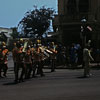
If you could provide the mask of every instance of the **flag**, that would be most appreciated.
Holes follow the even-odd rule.
[[[87,29],[90,31],[92,31],[92,28],[89,26],[87,26]]]

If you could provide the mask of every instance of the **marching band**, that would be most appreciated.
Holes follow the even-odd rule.
[[[57,52],[54,46],[54,43],[51,48],[50,46],[49,48],[45,46],[42,45],[38,39],[37,43],[38,42],[35,46],[32,44],[30,44],[30,41],[26,40],[28,41],[19,40],[21,41],[14,42],[13,47],[12,54],[14,65],[14,70],[15,78],[14,82],[17,83],[22,82],[26,79],[28,79],[32,77],[36,77],[37,73],[38,74],[42,77],[45,76],[43,72],[44,63],[46,59],[50,58],[51,64],[51,72],[55,71],[55,64],[56,56]],[[7,69],[8,69],[7,64],[7,56],[9,52],[4,43],[2,45],[2,49],[0,49],[0,77],[2,77],[6,77]],[[2,70],[3,72],[3,76],[2,76]]]

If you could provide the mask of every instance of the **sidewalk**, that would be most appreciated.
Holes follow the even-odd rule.
[[[77,65],[79,66],[72,67],[69,65],[70,66],[66,65],[68,66],[58,65],[60,66],[56,66],[56,69],[82,69],[83,68],[82,65]],[[12,57],[12,53],[10,53],[8,57],[8,67],[9,69],[13,69],[14,65]],[[96,69],[94,68],[99,69],[100,69],[100,66],[97,66],[97,63],[92,63],[90,64],[91,68]],[[50,65],[46,66],[48,65],[44,66],[45,69],[50,69]],[[100,65],[100,64],[99,63],[99,65]]]

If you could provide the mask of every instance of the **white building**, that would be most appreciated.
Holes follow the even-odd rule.
[[[13,30],[9,28],[6,28],[0,27],[0,38],[1,38],[0,42],[4,41],[8,44],[10,37],[11,39],[11,35],[13,32]]]
[[[0,33],[4,32],[2,33],[8,33],[9,35],[12,34],[13,31],[11,30],[13,29],[7,28],[0,27]]]

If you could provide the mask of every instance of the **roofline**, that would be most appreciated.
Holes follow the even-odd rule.
[[[0,27],[2,29],[12,29],[10,28]]]

